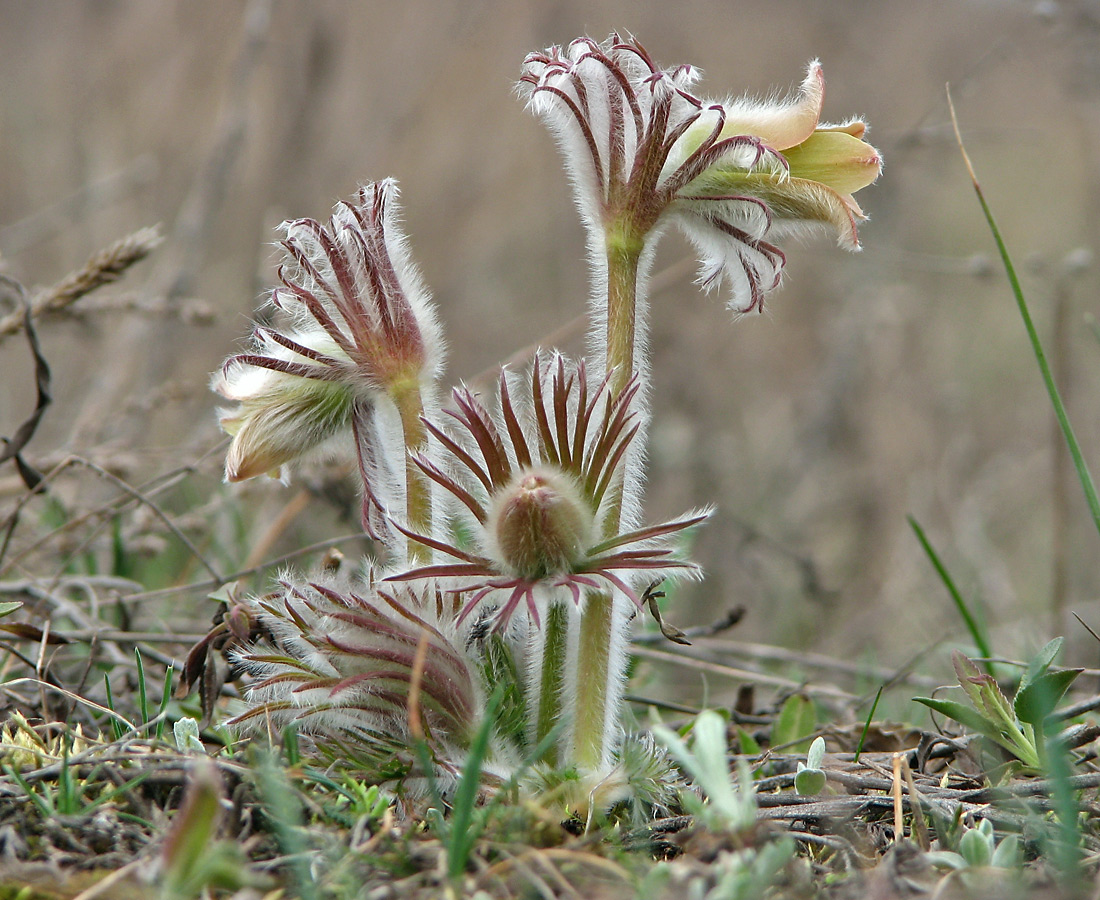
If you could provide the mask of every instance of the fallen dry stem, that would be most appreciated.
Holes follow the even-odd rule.
[[[631,652],[636,656],[656,662],[661,662],[741,680],[770,685],[791,690],[801,690],[809,694],[831,697],[848,702],[854,699],[853,694],[831,685],[813,685],[789,679],[699,659],[682,651],[673,652],[661,651],[644,647],[634,646]]]

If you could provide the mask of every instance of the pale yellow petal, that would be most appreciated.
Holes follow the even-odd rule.
[[[722,138],[740,135],[752,135],[760,138],[771,147],[781,151],[805,141],[813,132],[819,121],[824,97],[824,79],[821,64],[815,59],[810,64],[805,78],[797,95],[780,102],[763,102],[746,99],[736,100],[727,105],[727,118],[721,134]]]
[[[779,237],[786,233],[797,232],[816,225],[832,226],[836,231],[838,244],[849,249],[858,249],[857,222],[865,217],[850,195],[844,195],[819,182],[798,178],[779,179],[767,177],[740,179],[740,187],[744,195],[754,197],[767,205],[772,217],[770,234]]]
[[[310,452],[338,432],[349,426],[353,401],[351,393],[343,383],[316,382],[291,376],[282,375],[272,380],[271,388],[265,393],[242,402],[237,409],[225,412],[221,418],[221,425],[233,438],[226,460],[226,481],[234,482],[273,472]]]
[[[791,177],[819,182],[842,194],[850,195],[874,182],[881,172],[882,160],[875,148],[845,131],[817,131],[800,144],[782,152],[789,164]]]
[[[815,130],[823,132],[843,132],[859,139],[863,138],[867,129],[867,124],[861,120],[854,119],[844,123],[836,124],[819,123]]]

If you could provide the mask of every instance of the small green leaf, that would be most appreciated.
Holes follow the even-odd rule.
[[[925,854],[926,861],[933,866],[939,868],[949,868],[955,870],[961,870],[967,868],[967,862],[960,854],[950,851],[934,851]]]
[[[1083,670],[1079,668],[1044,672],[1018,691],[1014,703],[1015,714],[1020,720],[1041,729],[1044,722],[1054,711],[1070,686]]]
[[[1064,643],[1064,637],[1057,637],[1046,644],[1030,661],[1020,686],[1021,690],[1048,670],[1060,653]]]
[[[205,748],[199,737],[198,723],[194,718],[185,716],[174,723],[173,730],[174,739],[178,750],[183,753],[198,753],[205,754]]]
[[[814,796],[820,793],[825,787],[827,779],[826,773],[820,769],[804,767],[799,763],[800,767],[795,777],[795,788],[797,793],[802,796]]]
[[[983,715],[971,707],[957,701],[934,698],[914,697],[914,701],[922,704],[954,720],[973,731],[988,735],[999,734],[997,727]]]
[[[747,755],[758,755],[762,752],[760,745],[752,735],[746,730],[739,727],[737,731],[740,748],[741,753]]]
[[[812,700],[802,694],[794,694],[785,701],[772,728],[771,737],[771,747],[784,746],[790,753],[801,754],[807,753],[810,743],[810,737],[816,729],[816,712]]]
[[[1019,836],[1015,834],[1010,834],[1003,839],[997,847],[992,857],[991,866],[1006,869],[1018,869],[1022,863],[1022,857]]]
[[[6,616],[18,609],[24,604],[20,601],[4,601],[0,603],[0,617]]]
[[[825,739],[819,735],[811,744],[807,752],[806,769],[820,769],[823,761],[826,750]]]
[[[990,865],[993,857],[994,841],[992,834],[988,834],[979,829],[975,828],[967,831],[959,841],[959,852],[971,867],[985,867]]]

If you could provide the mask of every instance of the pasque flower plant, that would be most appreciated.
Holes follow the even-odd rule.
[[[613,783],[622,735],[619,719],[631,621],[653,583],[700,572],[677,552],[680,533],[706,518],[706,510],[647,526],[641,509],[648,396],[646,279],[659,235],[675,223],[699,249],[702,286],[728,285],[732,310],[759,310],[780,279],[785,257],[775,241],[794,233],[831,229],[841,246],[858,250],[856,225],[865,217],[852,195],[876,179],[882,164],[858,119],[834,126],[820,123],[825,88],[820,64],[812,62],[797,94],[784,101],[705,101],[691,93],[699,72],[688,65],[662,70],[637,41],[613,35],[600,43],[587,38],[527,56],[517,90],[558,138],[589,239],[593,323],[587,360],[541,351],[527,372],[502,371],[489,400],[460,386],[445,409],[438,402],[442,353],[439,326],[396,223],[394,182],[367,185],[352,204],[339,204],[327,226],[309,219],[285,224],[285,262],[270,300],[284,320],[255,330],[252,349],[229,358],[214,387],[236,404],[221,419],[233,439],[225,469],[228,481],[279,471],[308,452],[342,442],[358,457],[365,529],[377,542],[377,558],[360,578],[335,582],[284,576],[278,591],[251,602],[270,639],[236,653],[255,681],[237,722],[293,722],[320,742],[390,747],[423,737],[441,771],[457,771],[496,682],[509,680],[519,701],[521,725],[500,723],[490,759],[507,768],[540,746],[543,765],[575,771],[589,785]]]

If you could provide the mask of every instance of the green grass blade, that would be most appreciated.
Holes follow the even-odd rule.
[[[108,673],[104,673],[104,679],[106,698],[106,704],[112,713],[117,713],[115,707]],[[122,724],[117,718],[113,717],[111,719],[112,730],[116,741],[120,741],[125,732]]]
[[[58,810],[64,815],[75,815],[81,812],[77,799],[77,791],[74,784],[71,770],[69,764],[69,754],[71,746],[70,737],[67,733],[62,739],[60,769],[58,780]]]
[[[487,703],[483,722],[474,736],[462,776],[458,784],[453,801],[448,852],[448,874],[453,879],[459,879],[465,871],[470,853],[479,830],[472,827],[472,819],[480,785],[482,765],[488,754],[490,739],[495,726],[497,713],[504,697],[504,686],[499,684]]]
[[[886,684],[879,687],[871,707],[854,754],[854,763],[858,764],[868,732]]]
[[[155,732],[155,739],[160,742],[163,738],[167,710],[171,699],[172,684],[174,672],[174,667],[169,665],[166,671],[160,707],[158,711],[158,721]]]
[[[279,765],[275,752],[257,753],[253,760],[252,767],[264,811],[280,848],[286,858],[285,863],[297,893],[293,895],[305,900],[318,900],[321,891],[311,869],[308,853],[310,849],[306,840],[304,805],[301,794]]]
[[[139,703],[142,725],[146,725],[149,720],[148,702],[144,667],[140,649],[135,648],[135,654],[137,669],[137,675],[139,695]]]
[[[48,794],[41,795],[36,791],[30,785],[12,765],[5,763],[2,767],[3,771],[15,780],[23,790],[28,798],[37,808],[44,818],[51,818],[56,812]]]
[[[1093,480],[1081,450],[1048,363],[1035,327],[1011,258],[989,206],[986,201],[975,172],[962,140],[953,104],[948,93],[948,100],[957,141],[981,207],[995,242],[1007,276],[1060,428],[1064,436],[1096,528],[1100,533],[1100,503]]]
[[[295,768],[299,766],[301,762],[301,756],[297,729],[292,723],[284,728],[283,733],[283,744],[286,762],[288,768]]]
[[[1072,763],[1070,752],[1063,742],[1052,737],[1046,745],[1045,752],[1048,776],[1052,785],[1051,795],[1057,831],[1046,851],[1062,879],[1067,884],[1083,887],[1082,854],[1083,835],[1080,823],[1080,808],[1076,792],[1071,785]],[[1037,740],[1043,741],[1047,737],[1041,734]]]
[[[929,541],[924,531],[914,517],[908,515],[907,519],[928,557],[955,604],[981,656],[988,661],[983,664],[988,674],[996,676],[992,665],[988,660],[993,656],[990,645],[981,627],[971,612],[949,573]]]

